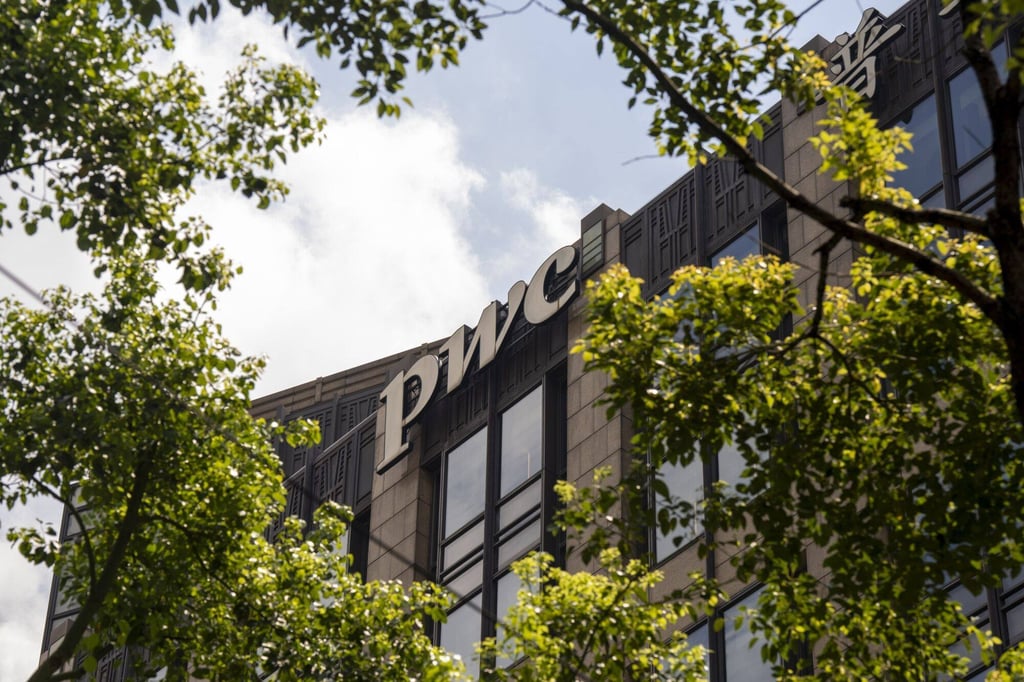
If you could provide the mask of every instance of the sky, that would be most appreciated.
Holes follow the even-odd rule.
[[[416,104],[397,120],[381,120],[350,100],[355,78],[332,63],[296,50],[261,16],[242,17],[228,9],[211,25],[177,27],[177,57],[199,70],[212,91],[245,43],[256,43],[271,61],[295,63],[313,72],[322,86],[319,113],[328,120],[324,142],[293,157],[280,173],[292,188],[286,202],[264,211],[218,187],[206,187],[189,207],[214,225],[214,239],[244,271],[220,302],[218,316],[228,337],[245,353],[265,355],[269,364],[255,394],[263,395],[445,336],[463,324],[473,325],[490,300],[503,300],[515,280],[528,279],[548,254],[578,238],[581,218],[601,203],[632,213],[687,171],[681,160],[651,158],[655,148],[647,136],[648,112],[625,107],[629,95],[609,54],[600,60],[588,35],[570,32],[567,23],[535,5],[521,13],[494,19],[482,42],[471,44],[457,68],[413,75],[406,91]],[[51,578],[47,570],[30,565],[2,541],[0,557],[0,682],[25,679],[37,663]],[[78,290],[97,289],[87,261],[76,251],[69,235],[43,230],[31,238],[13,232],[0,235],[0,262],[36,290],[64,283]],[[901,3],[891,0],[869,3],[856,0],[793,1],[794,11],[815,3],[792,38],[799,45],[819,33],[829,38],[856,28],[862,10],[872,5],[887,15]],[[59,506],[37,500],[24,507],[0,511],[0,532],[11,526],[59,519]],[[0,295],[25,296],[0,277]]]

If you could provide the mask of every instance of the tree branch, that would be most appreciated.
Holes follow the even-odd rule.
[[[959,211],[942,208],[916,208],[902,207],[880,199],[852,197],[848,196],[840,199],[840,205],[851,210],[857,220],[869,212],[876,212],[896,219],[906,223],[933,224],[976,234],[986,238],[990,238],[989,224],[986,220],[975,215]]]
[[[1004,312],[996,299],[961,273],[944,265],[930,256],[901,241],[875,233],[852,221],[840,218],[815,203],[758,161],[748,149],[710,117],[691,103],[643,46],[611,20],[579,0],[561,0],[565,8],[582,15],[627,50],[645,66],[673,105],[704,133],[719,141],[750,175],[763,183],[793,208],[816,221],[832,232],[850,240],[875,248],[909,263],[922,272],[947,283],[973,303],[1002,329],[1004,328]]]
[[[82,535],[81,539],[84,543],[89,567],[90,592],[95,588],[97,578],[96,567],[97,563],[96,558],[92,544],[89,538],[89,530],[83,518],[71,500],[66,499],[60,494],[49,486],[44,482],[35,477],[33,481],[37,487],[45,492],[56,500],[64,504],[69,511],[71,515],[75,517],[82,531]]]
[[[816,307],[809,328],[804,336],[818,336],[820,325],[823,315],[824,301],[827,288],[827,272],[831,251],[837,246],[841,239],[838,235],[834,234],[816,250],[819,255],[819,272],[816,287]]]
[[[51,163],[63,161],[69,161],[74,159],[74,156],[62,156],[58,157],[40,159],[7,167],[0,167],[0,175],[5,175],[39,166],[45,166]]]
[[[104,563],[103,568],[95,587],[89,593],[60,645],[46,660],[42,661],[27,682],[42,682],[51,680],[65,662],[71,659],[87,630],[91,621],[96,615],[114,586],[129,544],[140,523],[140,513],[143,497],[148,486],[152,464],[150,458],[143,458],[136,472],[124,515],[117,526],[116,538]]]

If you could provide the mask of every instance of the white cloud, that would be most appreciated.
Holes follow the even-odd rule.
[[[559,189],[542,185],[535,172],[523,167],[500,173],[500,185],[508,204],[517,212],[526,214],[530,219],[525,228],[518,222],[519,229],[508,231],[500,236],[508,246],[502,268],[509,270],[524,263],[537,267],[552,252],[559,247],[576,242],[580,233],[580,218],[599,202],[592,198],[578,199]]]
[[[512,206],[529,214],[533,221],[537,236],[554,244],[563,245],[575,241],[579,236],[579,220],[584,211],[584,203],[559,190],[541,186],[540,182],[533,171],[523,168],[519,168],[501,173],[500,182]]]
[[[5,541],[0,541],[0,573],[4,578],[0,594],[0,680],[17,680],[27,678],[37,665],[38,661],[51,581],[50,569],[30,564]],[[5,537],[7,529],[14,526],[35,524],[38,518],[58,523],[60,518],[60,506],[49,499],[36,498],[25,505],[0,513],[0,528]]]
[[[222,300],[218,313],[227,333],[245,352],[267,354],[270,360],[261,392],[282,388],[447,335],[458,324],[479,311],[487,284],[463,231],[463,220],[474,190],[482,185],[483,177],[459,160],[457,133],[451,121],[436,115],[409,113],[399,123],[380,120],[363,110],[329,120],[325,144],[299,154],[282,173],[293,189],[285,203],[262,212],[243,199],[219,190],[202,196],[193,206],[215,225],[215,239],[245,271]]]

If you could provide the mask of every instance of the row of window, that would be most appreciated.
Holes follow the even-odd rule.
[[[907,189],[927,206],[940,207],[949,204],[974,211],[984,190],[991,185],[994,175],[993,162],[990,153],[992,132],[979,85],[973,70],[968,66],[949,79],[939,98],[934,92],[893,122],[913,134],[913,149],[900,157],[908,168],[894,174],[894,183]],[[940,106],[950,122],[951,134],[951,147],[944,154],[939,124]],[[1001,44],[992,50],[1004,78],[1007,55],[1005,45]],[[943,169],[948,169],[953,181],[951,202],[947,202],[943,184]],[[944,157],[951,157],[947,163],[943,162]]]
[[[564,374],[556,373],[497,415],[494,423],[486,425],[444,455],[441,468],[438,570],[440,581],[460,599],[444,624],[439,625],[439,643],[447,649],[460,655],[474,675],[478,673],[478,663],[474,661],[474,645],[485,637],[500,634],[500,621],[516,599],[522,581],[509,570],[511,563],[533,551],[540,550],[545,539],[545,504],[544,461],[557,459],[558,444],[545,449],[545,424],[565,417],[556,406],[557,400],[544,401],[547,393],[562,394],[554,385],[558,376],[564,385]],[[485,613],[497,614],[497,621],[484,617]],[[486,481],[496,481],[497,485],[489,488]]]

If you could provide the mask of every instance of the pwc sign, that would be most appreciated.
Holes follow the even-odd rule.
[[[573,246],[566,246],[559,249],[545,260],[528,284],[518,280],[509,290],[507,306],[508,314],[499,325],[499,303],[495,300],[483,310],[476,328],[467,342],[470,330],[464,325],[455,331],[442,346],[437,354],[421,357],[408,371],[399,372],[380,395],[384,429],[384,455],[377,468],[377,473],[382,473],[398,462],[411,446],[405,438],[405,428],[415,421],[432,400],[437,391],[442,363],[447,363],[447,380],[444,393],[450,394],[459,387],[475,356],[479,368],[484,368],[495,358],[520,312],[529,323],[537,325],[547,321],[572,300],[579,291],[578,277],[571,277],[558,291],[545,291],[546,284],[571,273],[577,266],[577,252]],[[406,404],[407,387],[417,382],[421,385],[417,396],[410,404]]]

